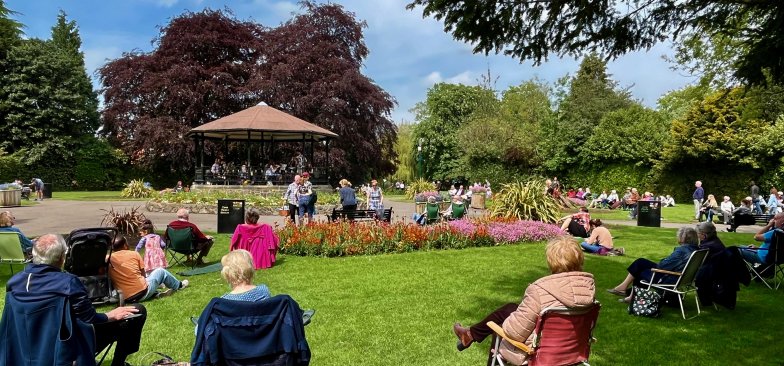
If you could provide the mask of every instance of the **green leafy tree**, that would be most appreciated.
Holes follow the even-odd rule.
[[[397,161],[396,170],[392,178],[394,180],[399,180],[407,183],[413,181],[417,172],[416,169],[416,146],[413,139],[413,124],[402,123],[404,124],[398,125],[397,138],[395,142],[394,149],[397,156]]]
[[[6,57],[11,48],[21,41],[22,29],[22,24],[9,17],[17,14],[17,13],[7,8],[4,0],[0,0],[0,66],[2,66],[2,62]]]
[[[677,119],[682,119],[695,104],[699,103],[710,90],[709,88],[703,85],[690,85],[680,89],[671,91],[660,97],[657,103],[657,109],[664,120],[670,122]]]
[[[550,123],[543,125],[541,130],[542,135],[540,148],[544,155],[544,167],[549,171],[557,173],[565,172],[571,168],[579,161],[584,142],[593,134],[595,128],[606,113],[633,105],[628,90],[617,90],[617,83],[611,79],[606,70],[606,62],[593,53],[583,60],[577,73],[570,81],[568,92],[560,102],[558,107],[557,118]]]
[[[741,87],[733,89],[713,92],[691,108],[683,118],[673,121],[670,131],[670,141],[662,150],[661,160],[657,161],[655,174],[661,191],[671,192],[678,199],[685,199],[695,180],[702,180],[706,185],[706,191],[728,193],[732,196],[742,195],[749,180],[759,176],[765,168],[764,164],[775,151],[760,152],[757,142],[772,122],[759,119],[758,111],[748,108],[751,101],[749,96]]]
[[[553,118],[549,97],[549,86],[535,81],[529,81],[517,86],[513,86],[502,93],[502,98],[496,111],[489,115],[473,118],[460,128],[458,136],[460,141],[472,141],[472,143],[464,145],[464,152],[461,156],[461,165],[465,171],[464,175],[473,180],[488,180],[508,182],[515,177],[527,175],[540,164],[540,158],[537,152],[536,146],[542,124]]]
[[[468,140],[461,140],[458,135],[459,129],[472,118],[479,116],[485,116],[493,112],[497,106],[498,101],[492,91],[482,87],[442,83],[438,83],[431,87],[428,91],[426,100],[417,104],[414,110],[418,122],[414,128],[414,142],[418,145],[422,142],[422,153],[425,179],[446,179],[458,177],[464,174],[460,158],[467,146],[475,142]]]
[[[408,10],[422,5],[424,16],[431,16],[444,21],[445,31],[452,33],[455,38],[472,44],[476,53],[502,52],[522,60],[533,60],[536,64],[546,60],[550,54],[578,56],[588,51],[596,51],[611,58],[639,49],[649,49],[657,43],[668,39],[677,41],[695,35],[703,35],[728,37],[736,47],[743,51],[733,64],[735,78],[754,84],[762,84],[767,82],[762,70],[770,70],[775,82],[784,81],[784,60],[780,57],[784,52],[784,2],[777,0],[688,0],[680,1],[664,0],[553,1],[530,0],[484,1],[415,0],[407,5]]]
[[[636,104],[629,107],[610,112],[604,115],[594,132],[585,143],[582,156],[588,164],[600,166],[605,164],[622,162],[630,164],[638,164],[650,167],[669,137],[669,123],[657,112]]]

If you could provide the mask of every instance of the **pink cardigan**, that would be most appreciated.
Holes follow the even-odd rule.
[[[276,254],[279,247],[279,238],[274,232],[271,226],[266,224],[239,224],[236,229],[231,240],[230,250],[244,249],[248,251],[252,254],[254,265],[256,269],[272,267],[276,259]]]

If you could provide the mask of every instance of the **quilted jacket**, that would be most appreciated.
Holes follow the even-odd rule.
[[[591,305],[595,298],[595,282],[592,274],[584,272],[566,272],[546,276],[534,282],[526,288],[522,302],[518,307],[503,323],[503,329],[510,338],[523,342],[530,346],[532,342],[532,335],[540,312],[547,307],[579,307]],[[501,353],[504,359],[515,365],[522,365],[527,357],[525,353],[504,341],[501,345]]]

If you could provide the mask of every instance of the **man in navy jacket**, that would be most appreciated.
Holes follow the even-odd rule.
[[[65,297],[65,303],[69,305],[71,317],[93,326],[95,334],[95,352],[101,350],[113,342],[117,341],[112,366],[124,366],[127,356],[138,351],[143,327],[146,317],[146,309],[140,305],[118,307],[106,313],[97,313],[90,301],[85,287],[76,276],[61,271],[65,260],[66,244],[60,235],[48,234],[39,238],[33,248],[33,262],[26,267],[24,271],[17,274],[8,281],[6,290],[18,304],[36,304],[58,297]],[[23,343],[31,341],[22,339],[13,343]],[[40,329],[30,330],[30,332],[43,331]],[[10,323],[2,326],[9,327]],[[56,311],[55,307],[50,310]]]

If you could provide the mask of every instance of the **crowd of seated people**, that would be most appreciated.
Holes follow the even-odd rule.
[[[307,158],[301,153],[297,153],[288,163],[281,163],[271,159],[267,163],[256,166],[248,162],[244,162],[237,164],[233,162],[228,162],[219,157],[217,157],[206,173],[206,181],[210,184],[261,184],[272,185],[281,184],[295,175],[307,171],[312,172],[313,168]]]

